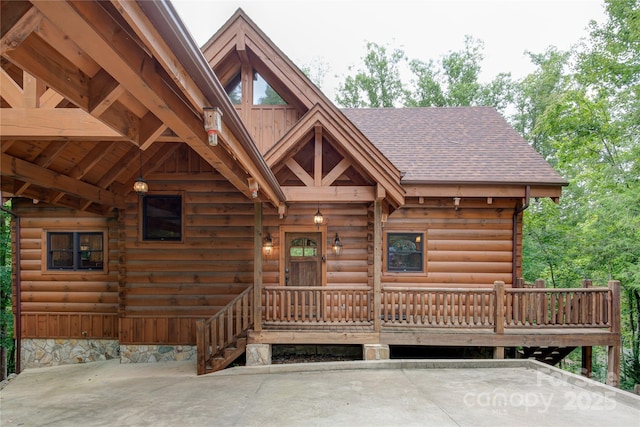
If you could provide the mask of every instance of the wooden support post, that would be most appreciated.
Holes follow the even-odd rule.
[[[504,328],[505,318],[504,314],[505,304],[505,293],[504,291],[505,285],[504,281],[494,281],[495,301],[495,307],[494,330],[495,334],[504,334]]]
[[[381,328],[381,282],[382,260],[382,200],[378,199],[374,201],[374,233],[373,286],[373,295],[374,299],[373,304],[373,309],[374,331],[379,332]]]
[[[583,376],[590,378],[592,377],[592,346],[582,346],[581,368],[581,372]]]
[[[494,347],[493,358],[496,359],[504,359],[505,357],[505,347]]]
[[[610,280],[607,285],[611,291],[611,297],[609,309],[609,314],[611,318],[610,322],[611,326],[610,331],[616,338],[616,342],[608,347],[608,365],[607,384],[615,387],[619,387],[620,373],[620,360],[621,354],[620,331],[620,282],[615,280]]]
[[[262,272],[263,268],[262,263],[262,203],[257,201],[254,205],[254,278],[253,325],[253,329],[256,331],[261,331],[262,315],[262,283],[263,279]]]
[[[205,319],[198,319],[196,322],[196,334],[197,368],[197,375],[202,375],[206,373],[206,364],[207,354],[209,350],[205,332]]]

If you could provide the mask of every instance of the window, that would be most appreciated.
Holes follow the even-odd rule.
[[[387,233],[387,272],[424,272],[424,253],[423,249],[424,233],[390,233]]]
[[[298,238],[292,241],[291,240],[290,251],[290,257],[300,257],[317,256],[317,244],[314,240],[307,238]]]
[[[143,222],[142,226],[143,236],[143,240],[158,241],[182,241],[182,196],[148,195],[143,198]]]
[[[275,91],[258,72],[253,71],[252,81],[253,81],[252,87],[253,97],[252,101],[253,105],[286,105],[286,103],[282,97]],[[243,93],[241,74],[239,73],[229,82],[225,88],[225,90],[231,101],[235,105],[240,105],[242,102],[242,91]]]
[[[47,235],[47,247],[48,251],[47,260],[47,268],[50,270],[104,270],[104,234],[101,232],[49,232]]]

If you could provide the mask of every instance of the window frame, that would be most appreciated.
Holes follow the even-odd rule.
[[[139,241],[146,243],[156,243],[160,242],[165,243],[184,243],[185,211],[185,198],[182,192],[160,193],[147,194],[141,197],[140,202],[141,200],[139,211]],[[158,199],[161,198],[180,198],[180,213],[179,217],[180,225],[180,236],[177,238],[148,238],[146,233],[147,229],[147,220],[146,216],[147,208],[147,201],[150,199]]]
[[[427,253],[426,245],[427,239],[427,230],[423,229],[407,229],[395,228],[393,229],[385,230],[383,234],[383,274],[388,275],[417,276],[428,276]],[[389,248],[390,235],[416,235],[414,238],[419,236],[420,250],[415,252],[421,254],[420,258],[421,268],[420,270],[414,269],[409,270],[395,269],[390,268],[389,263],[390,261]]]
[[[71,273],[84,274],[88,273],[97,274],[108,274],[108,235],[107,230],[92,228],[90,229],[76,229],[72,230],[64,229],[48,229],[43,231],[43,240],[45,248],[42,261],[43,271],[47,273]],[[81,235],[100,235],[102,239],[102,248],[98,251],[102,252],[102,263],[101,267],[82,267],[81,265],[83,252],[96,252],[99,250],[82,251],[81,240]],[[53,251],[51,244],[51,237],[54,235],[64,235],[62,234],[71,235],[72,241],[72,266],[54,266]]]

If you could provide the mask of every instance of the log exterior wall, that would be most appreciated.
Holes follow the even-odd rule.
[[[450,199],[424,199],[422,204],[410,204],[392,213],[384,225],[383,234],[395,231],[412,231],[426,233],[426,253],[425,273],[386,273],[386,259],[383,259],[382,286],[491,287],[495,281],[503,281],[508,285],[512,284],[513,234],[513,212],[518,199],[493,199],[490,205],[486,199],[463,199],[459,209],[455,210]],[[518,221],[517,230],[517,273],[521,274],[521,221]]]
[[[242,291],[253,284],[253,201],[249,200],[193,152],[183,147],[170,156],[160,168],[147,177],[151,194],[183,195],[183,240],[179,242],[157,241],[142,241],[140,228],[141,200],[135,195],[128,197],[126,211],[120,226],[124,242],[122,260],[124,265],[119,286],[120,304],[120,344],[195,344],[195,320],[209,317],[217,312]]]
[[[369,205],[365,203],[353,203],[349,204],[321,204],[320,209],[324,217],[327,231],[325,245],[327,276],[327,286],[346,286],[357,285],[362,286],[371,285],[372,276],[371,263],[372,257],[370,253],[373,233],[368,215]],[[264,234],[269,233],[274,241],[274,250],[271,256],[264,257],[263,266],[263,283],[267,286],[282,284],[279,272],[279,264],[283,243],[279,239],[279,227],[292,225],[299,226],[309,226],[314,231],[313,218],[318,208],[317,204],[301,204],[291,204],[285,218],[280,220],[275,209],[266,207],[263,213]],[[336,256],[331,249],[337,232],[344,246],[341,256]]]
[[[20,218],[21,270],[21,333],[23,338],[67,338],[112,339],[118,336],[117,307],[118,303],[117,282],[118,246],[117,223],[114,217],[102,217],[61,208],[35,205],[30,201],[15,198],[13,208]],[[104,271],[48,271],[46,267],[46,231],[106,231],[105,245],[107,266]],[[14,277],[14,296],[16,281]]]

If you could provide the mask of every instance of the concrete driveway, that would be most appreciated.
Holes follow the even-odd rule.
[[[26,370],[0,392],[0,422],[2,426],[350,426],[605,426],[640,426],[640,397],[531,361],[479,361],[389,360],[362,362],[336,362],[256,367],[239,367],[199,377],[195,375],[195,364],[191,362],[122,365],[113,361]]]

